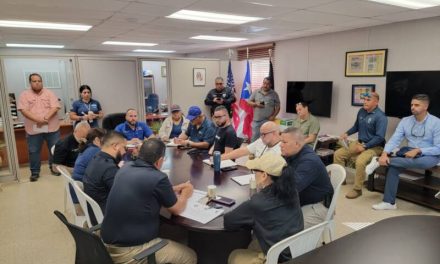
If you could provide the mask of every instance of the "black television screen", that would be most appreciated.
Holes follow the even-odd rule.
[[[296,104],[299,102],[305,102],[309,104],[309,110],[314,116],[331,117],[332,90],[332,81],[288,81],[287,84],[286,109],[286,113],[296,113]]]
[[[431,102],[428,111],[435,116],[440,117],[440,104],[438,101],[440,98],[440,71],[400,71],[398,72],[387,72],[386,79],[386,89],[385,110],[386,116],[399,117],[399,118],[411,115],[410,104],[413,95],[423,93],[429,96]]]

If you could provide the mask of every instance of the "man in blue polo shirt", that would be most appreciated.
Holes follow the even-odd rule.
[[[116,126],[115,131],[120,133],[128,140],[127,144],[133,144],[137,145],[141,143],[145,139],[154,136],[152,131],[145,122],[138,122],[138,117],[136,109],[128,109],[126,112],[126,122],[123,123]]]
[[[201,149],[209,149],[214,142],[216,129],[213,123],[205,117],[201,110],[198,106],[191,106],[189,109],[188,114],[186,118],[190,121],[190,125],[189,125],[187,130],[182,132],[182,133],[175,141],[176,144],[184,145],[189,147]]]

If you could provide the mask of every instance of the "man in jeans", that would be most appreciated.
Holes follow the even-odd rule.
[[[43,87],[42,78],[38,73],[32,73],[29,77],[30,86],[31,89],[23,91],[19,98],[18,105],[18,109],[23,115],[28,147],[31,173],[30,182],[35,181],[39,178],[41,163],[40,157],[41,147],[45,139],[49,150],[49,165],[52,175],[59,175],[59,172],[54,171],[52,167],[52,156],[50,150],[53,145],[59,140],[60,136],[59,129],[60,125],[58,119],[57,112],[60,108],[58,100],[54,93]]]

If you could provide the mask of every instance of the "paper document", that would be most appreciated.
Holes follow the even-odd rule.
[[[238,166],[237,165],[234,161],[230,160],[223,160],[222,162],[221,160],[220,168],[225,168],[234,166]],[[210,159],[206,159],[202,161],[204,162],[204,163],[208,165],[213,166],[213,164]]]
[[[349,143],[347,139],[341,139],[341,143],[344,148],[348,149],[349,147]]]
[[[36,126],[38,125],[33,125],[33,131],[37,133],[48,133],[48,125],[44,125],[40,127]]]
[[[173,143],[175,142],[173,140],[166,144],[167,147],[176,147],[180,145],[180,144]]]
[[[205,224],[209,222],[219,216],[223,214],[224,210],[222,209],[217,209],[210,207],[205,204],[200,202],[204,198],[208,195],[206,192],[198,190],[194,190],[192,196],[188,199],[186,207],[184,211],[179,216],[185,217],[198,222]]]
[[[242,186],[245,185],[249,185],[250,183],[250,181],[251,177],[255,174],[248,174],[246,175],[231,177],[231,179],[238,183],[238,184]]]

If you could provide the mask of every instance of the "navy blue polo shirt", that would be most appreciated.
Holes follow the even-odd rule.
[[[170,208],[176,204],[177,199],[167,175],[152,165],[140,159],[129,162],[120,169],[116,175],[114,184],[108,198],[106,210],[101,230],[101,237],[105,243],[124,247],[141,245],[159,236],[160,214],[160,207]]]
[[[97,100],[91,99],[90,99],[89,103],[85,103],[84,101],[80,100],[75,101],[73,102],[71,112],[75,112],[78,116],[84,116],[84,114],[88,114],[89,111],[93,111],[94,114],[99,114],[99,113],[102,109],[100,104]],[[98,120],[94,119],[90,125],[92,127],[98,127]],[[76,124],[81,121],[75,121],[75,126]]]
[[[383,144],[385,140],[385,136],[387,127],[387,118],[383,111],[377,106],[373,111],[369,112],[362,108],[358,112],[356,121],[352,128],[347,131],[347,136],[358,132],[358,138],[361,142],[365,144],[366,148],[372,148]]]
[[[146,138],[150,137],[153,133],[152,131],[145,122],[136,122],[134,131],[131,127],[130,127],[128,122],[127,121],[123,123],[116,126],[115,131],[120,133],[128,140],[130,140],[134,138],[139,138],[137,139],[144,140],[145,137]]]
[[[215,138],[216,128],[212,122],[205,117],[204,121],[202,123],[199,128],[198,128],[190,123],[186,132],[185,132],[191,141],[196,142],[208,142],[210,146],[213,144]]]

